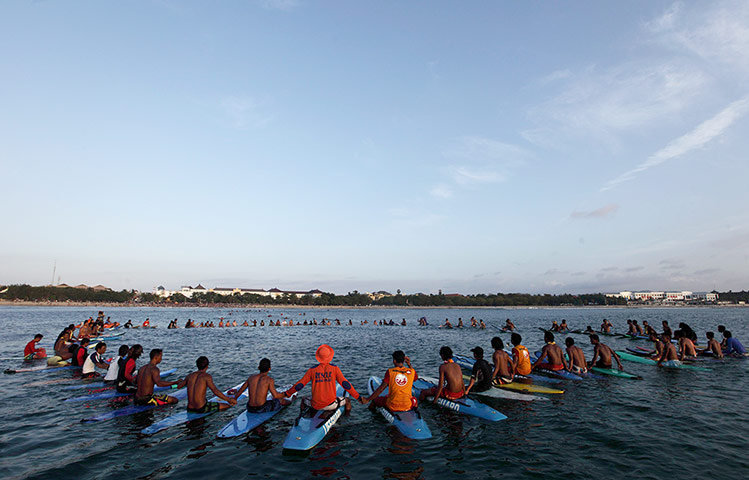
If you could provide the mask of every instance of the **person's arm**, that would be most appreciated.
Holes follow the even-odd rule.
[[[160,373],[157,369],[152,369],[152,379],[154,384],[159,387],[167,387],[171,386],[178,385],[179,380],[171,382],[167,382],[162,380]]]
[[[234,397],[236,399],[238,399],[241,395],[248,387],[249,382],[249,378],[242,384],[241,388],[236,391]],[[274,398],[276,398],[275,395]]]
[[[592,358],[588,365],[592,366],[596,364],[595,363],[599,355],[599,347],[597,344],[594,348],[594,353]]]
[[[347,392],[355,399],[360,399],[360,394],[356,390],[345,377],[341,372],[340,368],[336,367],[336,380],[344,389]]]
[[[213,381],[211,376],[208,376],[206,380],[208,388],[219,398],[227,402],[231,405],[237,405],[237,400],[233,398],[228,397],[221,392],[215,385]]]
[[[547,354],[548,350],[546,346],[541,350],[541,354],[532,365],[530,369],[534,369],[536,365],[540,363],[541,361],[547,357]]]
[[[617,353],[612,349],[611,348],[611,353],[612,357],[616,360],[619,370],[623,370],[623,366]]]
[[[433,403],[436,403],[437,399],[440,398],[441,392],[442,392],[445,379],[444,369],[443,368],[444,364],[442,367],[441,365],[439,369],[440,377],[439,375],[438,389],[433,400]]]
[[[464,387],[465,392],[466,396],[470,391],[471,389],[474,385],[476,381],[478,373],[478,370],[477,363],[475,363],[473,368],[471,378],[470,376],[470,381],[467,387]],[[461,379],[461,384],[463,384],[462,380]]]
[[[98,360],[94,360],[94,362],[95,366],[96,366],[103,369],[108,369],[109,365],[100,358],[102,357],[98,356]]]
[[[285,394],[277,391],[275,386],[275,382],[274,379],[270,378],[269,392],[271,393],[273,399],[281,399],[285,397]]]
[[[501,358],[501,356],[495,352],[493,356],[493,360],[494,366],[492,374],[492,379],[496,378],[498,371],[499,373],[499,369]]]
[[[667,355],[668,349],[666,345],[664,344],[663,350],[661,355],[656,365],[659,366],[661,366]]]
[[[566,349],[567,355],[567,359],[565,359],[565,355],[562,355],[562,364],[565,370],[567,371],[571,371],[572,369],[573,359],[573,355],[570,350],[569,348]]]
[[[382,392],[386,389],[389,384],[389,370],[385,375],[380,385],[373,392],[369,397],[361,397],[361,404],[365,404],[376,398],[381,395]],[[410,368],[410,363],[409,366]]]
[[[298,392],[302,390],[306,384],[310,382],[312,378],[310,370],[307,370],[303,377],[284,393],[286,397],[290,397],[293,393]]]

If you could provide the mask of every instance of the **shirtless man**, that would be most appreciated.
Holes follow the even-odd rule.
[[[549,330],[553,332],[559,332],[560,328],[557,322],[557,321],[554,320]]]
[[[567,370],[576,374],[586,374],[588,371],[587,364],[585,358],[584,353],[580,347],[574,345],[574,339],[567,337],[565,341],[566,347],[567,345],[566,351],[570,362],[567,365]]]
[[[465,387],[462,377],[462,371],[459,365],[453,362],[453,353],[449,346],[442,346],[439,353],[444,363],[439,367],[439,380],[437,386],[427,389],[421,391],[419,400],[424,401],[427,397],[432,396],[435,403],[440,397],[450,400],[459,399],[465,395]]]
[[[196,360],[197,371],[190,374],[183,380],[186,382],[188,393],[188,400],[187,411],[190,413],[205,413],[226,410],[237,403],[236,399],[225,396],[215,385],[211,375],[206,372],[209,365],[209,361],[206,356],[201,356]],[[207,402],[206,397],[206,392],[208,388],[219,398],[229,403]]]
[[[486,329],[486,325],[482,318],[481,320],[480,318],[479,323],[479,329]]]
[[[516,328],[512,321],[508,318],[507,320],[506,318],[506,322],[504,327],[502,327],[502,331],[509,332],[513,332],[515,329]]]
[[[464,325],[463,324],[462,318],[459,317],[458,323],[456,328],[463,328]]]
[[[157,406],[178,403],[178,399],[164,394],[154,395],[154,386],[162,387],[175,386],[179,389],[185,385],[185,380],[179,380],[172,382],[164,382],[161,378],[159,369],[157,365],[161,362],[163,354],[162,349],[152,349],[149,354],[150,362],[140,368],[137,377],[137,389],[134,400],[134,405],[153,405]]]
[[[707,348],[703,349],[701,354],[705,355],[711,353],[714,358],[723,358],[723,353],[720,345],[714,337],[714,332],[711,331],[706,333],[707,343]]]
[[[453,327],[448,318],[447,317],[444,324],[439,327],[441,328],[445,328],[452,329]]]
[[[679,360],[683,362],[685,359],[693,359],[697,357],[697,353],[693,342],[691,339],[687,338],[681,330],[677,330],[675,333],[675,336],[678,341],[679,347]]]
[[[512,365],[512,360],[508,354],[504,350],[504,345],[502,340],[498,337],[492,337],[491,344],[494,351],[492,358],[494,366],[492,374],[493,382],[495,386],[512,383],[514,376],[514,371]]]
[[[598,335],[594,334],[590,336],[590,342],[594,347],[594,354],[592,359],[589,363],[589,368],[594,366],[599,368],[610,369],[613,367],[612,358],[616,360],[619,370],[623,369],[619,356],[608,346],[600,342]]]
[[[292,402],[285,399],[285,395],[276,390],[274,379],[269,376],[269,372],[271,368],[271,363],[269,359],[263,357],[258,365],[259,373],[252,375],[247,379],[239,390],[235,393],[234,398],[237,400],[246,388],[248,391],[248,400],[246,408],[249,413],[261,413],[272,412],[280,409],[284,406],[288,405]],[[267,400],[267,397],[270,392],[272,399]]]
[[[629,319],[627,321],[628,328],[627,335],[635,335],[637,334],[636,330],[634,326],[633,320]]]
[[[553,332],[545,332],[544,337],[546,344],[542,349],[540,355],[536,361],[532,366],[532,369],[540,368],[549,370],[558,371],[565,369],[565,364],[563,352],[561,348],[555,344]],[[548,362],[543,360],[548,359]]]
[[[663,352],[657,363],[657,366],[679,366],[683,363],[678,359],[678,355],[675,346],[672,344],[671,339],[668,335],[662,333],[662,341],[664,345]]]
[[[600,331],[603,333],[611,333],[612,328],[612,324],[606,319],[603,319],[603,322],[601,326]]]
[[[589,334],[587,335],[596,333],[595,332],[592,327],[593,326],[588,325],[584,332],[582,333]]]
[[[634,327],[636,335],[641,336],[643,335],[643,330],[636,320],[633,320],[632,323]]]
[[[569,330],[568,323],[567,325],[566,319],[563,319],[559,327],[559,332],[568,332]]]
[[[655,352],[651,356],[655,358],[660,358],[663,353],[663,349],[664,345],[662,341],[658,335],[653,331],[649,336],[650,341],[654,342]]]

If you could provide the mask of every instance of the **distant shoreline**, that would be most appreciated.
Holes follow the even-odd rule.
[[[332,309],[365,309],[408,310],[419,309],[423,310],[440,309],[454,309],[459,310],[482,309],[514,310],[533,309],[621,309],[686,308],[718,308],[749,307],[749,305],[732,304],[718,305],[597,305],[577,306],[573,305],[565,306],[406,306],[384,305],[351,306],[343,305],[297,305],[293,304],[283,305],[248,304],[188,304],[137,303],[66,302],[53,302],[15,301],[0,300],[0,306],[47,307],[80,307],[133,308],[222,308],[235,310],[258,309],[307,309],[311,310]]]

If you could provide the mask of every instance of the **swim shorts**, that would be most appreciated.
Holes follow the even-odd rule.
[[[493,381],[493,385],[496,386],[504,385],[512,383],[513,379],[507,377],[497,376]]]
[[[588,372],[588,369],[584,367],[576,366],[578,365],[573,365],[572,368],[572,372],[578,374],[584,374]]]
[[[612,368],[612,364],[604,364],[602,360],[599,359],[596,363],[596,367],[604,369],[610,369]]]
[[[564,369],[564,366],[560,364],[552,364],[546,362],[542,363],[536,364],[536,368],[540,368],[555,371],[559,371]]]
[[[197,409],[193,409],[189,407],[187,409],[188,413],[195,413],[200,414],[207,413],[216,412],[220,410],[220,402],[208,402],[202,407]]]
[[[259,406],[253,406],[247,405],[246,410],[250,413],[264,413],[271,412],[281,409],[281,403],[279,399],[272,399],[266,401],[263,405]]]
[[[169,399],[167,395],[156,395],[152,394],[145,397],[135,397],[134,404],[142,406],[149,405],[159,406],[169,404]]]
[[[678,360],[670,360],[663,362],[663,365],[667,367],[680,367],[682,364],[682,362]]]
[[[85,379],[86,378],[96,378],[102,376],[97,372],[91,372],[83,374],[82,374],[81,378]]]
[[[441,393],[441,397],[449,400],[453,400],[462,398],[464,396],[464,392],[452,392],[446,389],[443,389]]]
[[[341,404],[342,406],[346,399],[345,397],[337,397],[331,404],[318,410],[328,411],[337,409]],[[301,399],[303,405],[311,408],[311,397],[305,397]]]

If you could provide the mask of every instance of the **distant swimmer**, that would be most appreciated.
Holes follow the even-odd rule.
[[[43,336],[42,334],[36,334],[32,340],[25,346],[24,351],[24,360],[42,359],[47,357],[46,350],[42,348],[37,347],[37,344],[42,340]]]
[[[570,331],[569,330],[569,329],[566,319],[563,319],[560,325],[559,326],[559,330],[557,330],[561,333]]]
[[[600,328],[600,332],[603,333],[612,333],[613,324],[611,322],[604,318]]]
[[[119,366],[117,378],[116,389],[117,393],[133,393],[137,392],[135,371],[136,369],[136,361],[144,351],[140,344],[135,344],[129,350],[126,357],[120,358],[118,362]]]
[[[529,351],[525,346],[521,344],[522,339],[521,335],[517,333],[513,333],[511,336],[511,343],[513,344],[512,353],[512,359],[514,374],[517,375],[530,375],[532,368]]]
[[[475,328],[478,327],[478,324],[475,318],[473,316],[470,321],[471,321],[471,327]]]
[[[562,349],[554,342],[554,335],[550,332],[545,332],[544,337],[545,345],[542,349],[540,355],[532,366],[532,370],[538,368],[555,371],[565,370],[564,355]]]
[[[150,319],[148,318],[143,322],[142,326],[145,328],[150,327]]]
[[[418,379],[418,375],[412,367],[409,357],[401,350],[396,350],[392,355],[393,366],[386,371],[382,381],[378,388],[369,396],[360,398],[360,403],[365,404],[371,402],[370,408],[383,407],[393,412],[401,412],[410,410],[417,407],[417,401],[412,392],[413,382]],[[384,396],[382,394],[385,389],[388,389],[388,394]]]
[[[249,327],[249,324],[247,320],[245,320],[242,324],[243,327]]]
[[[593,333],[590,337],[590,342],[594,347],[593,357],[589,364],[590,368],[594,366],[599,368],[610,369],[613,367],[613,363],[612,359],[615,360],[618,366],[619,370],[623,369],[619,356],[608,346],[600,342],[599,336]]]
[[[272,412],[280,409],[284,406],[288,405],[292,402],[286,399],[284,393],[276,391],[275,382],[273,378],[268,375],[271,369],[271,362],[267,357],[260,360],[258,367],[259,373],[251,375],[238,390],[233,397],[237,400],[246,388],[248,392],[248,400],[246,408],[249,413],[261,413]],[[271,399],[267,398],[270,393]]]
[[[340,384],[349,395],[358,400],[361,396],[346,378],[338,367],[330,363],[334,355],[334,350],[326,343],[317,348],[315,355],[318,365],[308,369],[304,376],[293,386],[285,392],[287,397],[302,390],[306,384],[311,382],[311,397],[303,397],[300,408],[310,407],[315,410],[334,410],[344,403],[346,411],[350,411],[351,404],[348,398],[336,396],[337,384]]]
[[[437,386],[420,391],[420,402],[430,396],[434,397],[433,403],[439,398],[445,398],[451,400],[462,398],[465,394],[465,386],[463,382],[461,368],[458,364],[454,363],[452,350],[446,346],[442,346],[439,352],[443,362],[439,369],[439,380]]]
[[[486,329],[486,325],[483,320],[484,319],[480,319],[479,322],[479,329]]]
[[[553,332],[559,332],[560,328],[556,320],[554,320],[549,330]]]
[[[723,358],[723,353],[720,344],[714,337],[714,332],[710,331],[706,333],[707,343],[707,347],[702,351],[702,355],[710,355],[716,358]]]
[[[448,318],[446,318],[444,324],[439,327],[442,328],[452,329],[453,327]]]
[[[511,332],[515,331],[516,328],[513,322],[508,318],[507,318],[504,325],[501,330],[507,332]]]
[[[592,326],[588,325],[586,329],[585,329],[583,333],[588,334],[594,334],[595,332]]]
[[[131,320],[129,320],[124,324],[124,328],[128,328],[128,329],[132,327],[133,325]]]
[[[677,330],[674,334],[678,342],[679,348],[679,360],[683,362],[686,359],[694,359],[698,356],[693,342],[691,339],[687,338],[682,330]]]
[[[458,323],[456,327],[459,328],[463,328],[464,325],[463,324],[462,318],[459,317]]]
[[[672,367],[681,366],[682,362],[678,358],[676,347],[672,344],[671,339],[668,335],[662,334],[661,338],[664,346],[663,351],[660,357],[657,362],[657,366],[667,366]]]
[[[183,380],[187,384],[188,400],[187,411],[190,413],[205,413],[225,410],[236,404],[236,400],[223,394],[215,385],[211,375],[207,373],[209,362],[208,357],[202,356],[196,360],[197,371],[190,374]],[[214,395],[229,403],[212,402],[208,402],[206,398],[206,393],[209,388],[214,394]]]
[[[86,356],[82,366],[82,378],[92,378],[102,376],[96,371],[96,367],[107,370],[109,366],[105,361],[103,357],[107,347],[104,342],[101,342],[96,345],[94,352]]]
[[[470,350],[472,351],[475,360],[469,383],[465,390],[465,395],[468,395],[470,391],[481,392],[486,391],[492,388],[493,376],[493,370],[489,363],[484,358],[484,352],[482,347],[478,346]]]
[[[186,380],[179,380],[171,382],[166,382],[162,380],[158,366],[162,359],[163,355],[162,349],[152,349],[149,354],[150,362],[139,369],[137,377],[137,388],[134,400],[134,405],[151,405],[158,406],[178,403],[178,399],[164,394],[154,394],[154,387],[182,387],[186,385]]]
[[[493,337],[491,340],[491,345],[494,351],[492,357],[494,368],[493,366],[492,377],[493,385],[498,386],[504,384],[512,383],[514,376],[513,362],[510,356],[504,350],[504,342],[498,337]]]
[[[567,370],[576,374],[587,374],[588,369],[584,354],[581,348],[575,345],[574,339],[567,337],[565,343],[567,347],[566,350],[569,361],[567,365]]]
[[[725,356],[742,356],[746,355],[746,350],[739,340],[732,336],[732,332],[726,329],[723,333],[726,343],[726,348],[724,352]]]

